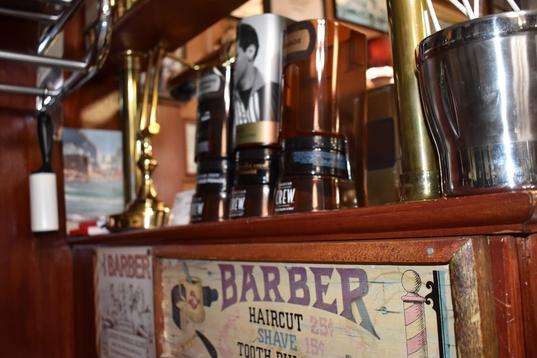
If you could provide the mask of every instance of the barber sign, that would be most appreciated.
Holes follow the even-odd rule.
[[[456,348],[448,266],[408,266],[248,262],[202,261],[171,259],[160,259],[162,302],[164,328],[160,341],[161,357],[244,357],[249,358],[342,357],[456,357]]]
[[[152,358],[156,356],[154,325],[153,291],[152,255],[149,247],[139,247],[133,248],[123,247],[121,248],[101,248],[97,249],[96,275],[97,333],[99,356],[103,358],[127,357],[138,358]]]

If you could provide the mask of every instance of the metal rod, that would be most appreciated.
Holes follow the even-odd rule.
[[[54,57],[42,56],[31,55],[12,52],[4,51],[0,50],[0,59],[14,61],[29,63],[49,67],[58,67],[69,70],[78,71],[84,70],[87,66],[86,62],[69,60]]]
[[[10,93],[26,95],[43,96],[49,96],[53,97],[59,95],[59,90],[52,90],[45,88],[31,87],[14,85],[0,84],[0,92],[6,92]]]
[[[153,49],[149,55],[143,91],[143,97],[141,109],[141,115],[139,131],[141,132],[147,129],[148,125],[149,99],[149,95],[151,83],[152,81],[151,70],[153,66],[154,60],[156,53]]]
[[[56,15],[41,13],[24,11],[20,10],[16,10],[5,8],[0,7],[0,15],[4,15],[8,16],[21,18],[39,21],[52,22],[57,22],[61,15]]]
[[[136,191],[141,185],[141,172],[137,166],[137,162],[140,156],[140,151],[137,147],[137,135],[139,127],[140,115],[140,102],[141,90],[140,86],[141,80],[141,64],[144,54],[130,50],[123,54],[123,66],[121,86],[122,101],[121,112],[123,127],[123,154],[124,182],[124,189],[125,203],[129,203],[136,198]]]
[[[402,201],[422,200],[436,198],[441,195],[440,186],[438,161],[433,143],[428,131],[422,107],[416,73],[415,49],[418,44],[425,36],[425,27],[423,15],[424,1],[420,0],[387,0],[388,12],[390,21],[396,92],[401,149],[402,153],[401,196]]]
[[[38,111],[46,111],[62,100],[67,94],[78,88],[91,79],[102,66],[107,58],[111,42],[111,34],[112,30],[110,21],[111,17],[111,11],[110,0],[100,0],[99,5],[100,13],[98,23],[96,40],[92,49],[85,58],[85,61],[88,65],[84,71],[74,72],[64,83],[57,96],[47,96],[43,97],[42,105],[38,105]]]
[[[72,2],[72,0],[38,0],[36,1],[47,3],[52,3],[58,5],[65,6],[69,6]]]
[[[71,17],[78,8],[83,1],[81,0],[74,0],[71,6],[63,12],[61,16],[58,21],[49,27],[43,34],[40,39],[37,51],[38,54],[42,54],[50,45],[56,37],[63,29],[66,23]]]
[[[156,120],[157,108],[159,91],[159,87],[161,71],[162,60],[164,56],[165,50],[162,48],[158,48],[156,57],[154,67],[152,94],[151,107],[148,125],[147,128],[149,133],[153,135],[158,134],[160,130],[160,126]],[[147,81],[147,75],[146,78]]]

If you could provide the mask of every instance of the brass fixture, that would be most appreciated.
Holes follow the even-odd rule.
[[[137,145],[138,141],[137,135],[140,127],[140,117],[141,113],[140,109],[141,99],[140,93],[142,92],[140,86],[142,61],[146,55],[140,52],[136,52],[128,49],[123,55],[123,67],[121,85],[121,118],[123,126],[123,148],[124,162],[123,169],[125,174],[124,189],[125,203],[129,203],[135,199],[137,194],[137,190],[141,185],[141,172],[138,167],[137,163],[140,157],[140,149]]]
[[[112,231],[127,229],[141,228],[145,229],[166,226],[169,216],[169,209],[159,199],[152,177],[154,171],[157,165],[157,160],[153,157],[152,150],[151,137],[159,133],[160,127],[156,120],[161,63],[165,53],[160,47],[149,53],[145,84],[143,91],[143,99],[139,117],[139,128],[137,133],[136,148],[139,152],[137,163],[141,178],[136,197],[127,207],[123,213],[110,216],[107,220],[107,228]],[[123,96],[129,100],[123,104],[127,112],[135,117],[134,113],[138,113],[137,106],[138,96]],[[134,72],[136,65],[135,56],[132,52],[125,55],[127,69],[130,65]],[[136,76],[133,74],[127,90],[131,89],[131,94],[137,90]],[[149,98],[151,92],[151,104]]]
[[[425,26],[423,18],[424,5],[422,0],[388,0],[388,10],[391,33],[395,83],[396,87],[400,138],[402,154],[401,196],[402,201],[420,200],[437,198],[441,195],[438,160],[425,120],[421,102],[416,73],[415,50],[418,44],[425,36]]]

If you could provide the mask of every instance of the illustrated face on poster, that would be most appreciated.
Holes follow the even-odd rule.
[[[343,265],[199,261],[171,259],[161,259],[162,304],[164,325],[160,357],[273,357],[277,358],[308,357],[456,357],[456,351],[448,266],[429,266]]]

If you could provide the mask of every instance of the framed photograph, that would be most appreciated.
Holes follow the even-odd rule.
[[[389,27],[387,9],[387,4],[385,0],[333,0],[335,17],[340,20],[349,22],[375,30],[388,33]]]
[[[497,343],[490,265],[484,246],[485,238],[436,238],[432,240],[393,240],[389,242],[271,243],[270,247],[264,243],[191,245],[155,248],[155,279],[156,315],[157,348],[159,357],[205,356],[210,357],[266,356],[287,358],[304,357],[406,357],[421,356],[442,357],[473,356],[482,351],[492,355]]]
[[[318,18],[324,18],[326,14],[325,11],[324,0],[270,0],[268,12],[283,16],[295,21],[300,21]]]
[[[196,132],[196,123],[192,121],[186,121],[185,124],[185,170],[186,174],[192,176],[196,175],[197,169],[197,165],[195,161],[195,154]]]
[[[117,130],[103,130],[64,128],[62,132],[62,144],[65,203],[65,210],[67,231],[76,230],[81,223],[95,220],[108,215],[120,212],[124,209],[124,191],[123,160],[121,132]]]

